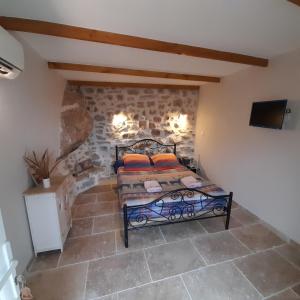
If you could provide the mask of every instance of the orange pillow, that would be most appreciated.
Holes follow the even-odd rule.
[[[151,167],[151,164],[148,156],[147,155],[139,154],[126,154],[123,156],[124,166],[127,170],[128,168],[133,169],[146,168]]]
[[[172,153],[161,153],[152,156],[151,159],[153,162],[155,167],[169,167],[171,168],[176,167],[180,164],[179,163],[176,156]]]

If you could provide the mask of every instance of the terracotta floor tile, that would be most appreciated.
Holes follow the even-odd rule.
[[[224,232],[215,233],[197,237],[192,240],[195,246],[208,264],[212,264],[239,257],[249,254],[251,252],[243,245],[228,231],[222,231]]]
[[[81,237],[72,239],[68,239],[65,244],[65,247],[60,261],[60,265],[64,265],[76,263],[93,259],[100,258],[106,256],[111,255],[115,253],[115,233],[113,232],[99,234],[85,237]]]
[[[123,222],[122,218],[120,214],[114,214],[112,215],[108,215],[97,217],[95,217],[94,222],[93,233],[99,233],[114,230],[118,229],[123,228]]]
[[[89,235],[92,233],[93,219],[94,218],[86,218],[84,219],[78,219],[73,220],[71,229],[69,235],[70,238],[82,236]]]
[[[243,227],[231,230],[232,234],[239,240],[249,248],[255,251],[267,249],[276,246],[280,245],[285,242],[282,240],[275,234],[265,226],[261,224],[255,224],[245,227]]]
[[[269,250],[263,252],[251,255],[244,258],[241,258],[235,261],[236,265],[248,279],[264,296],[268,296],[275,293],[280,291],[300,281],[300,271],[298,270],[279,255],[273,250]]]
[[[107,295],[123,290],[141,285],[150,282],[150,277],[143,251],[133,252],[106,258],[96,261],[90,263],[87,277],[86,298],[90,299]]]
[[[184,274],[183,278],[189,292],[193,300],[199,299],[208,300],[243,300],[247,299],[252,300],[260,300],[262,298],[246,279],[240,273],[232,263],[223,263]]]
[[[30,266],[29,269],[30,272],[41,271],[42,271],[54,268],[57,266],[58,262],[61,252],[59,251],[51,251],[47,252],[41,253],[36,257],[35,257]]]
[[[88,264],[84,263],[57,269],[44,272],[40,272],[28,277],[27,279],[27,283],[31,290],[34,296],[34,300],[82,300],[84,296],[84,290]]]

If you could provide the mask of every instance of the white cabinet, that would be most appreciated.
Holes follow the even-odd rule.
[[[27,190],[24,194],[33,245],[35,254],[46,251],[59,249],[63,252],[63,246],[69,231],[72,225],[71,210],[71,206],[73,201],[72,197],[72,185],[71,176],[58,178],[51,183],[51,187],[49,189],[45,189],[42,187],[37,187]]]

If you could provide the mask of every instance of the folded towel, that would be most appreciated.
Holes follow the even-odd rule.
[[[149,180],[151,181],[146,181],[144,182],[144,186],[148,193],[162,192],[162,188],[158,182],[159,181],[153,180]]]
[[[188,188],[198,188],[202,186],[202,182],[197,180],[197,179],[192,176],[186,176],[188,177],[184,177],[180,179],[182,184],[186,186]]]

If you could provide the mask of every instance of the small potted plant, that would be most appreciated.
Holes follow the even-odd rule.
[[[57,160],[51,163],[51,159],[47,148],[40,157],[34,150],[31,154],[26,154],[24,155],[24,159],[27,165],[28,165],[29,171],[34,181],[37,185],[43,183],[43,187],[45,188],[49,188],[51,186],[50,177],[53,172],[61,160]]]

